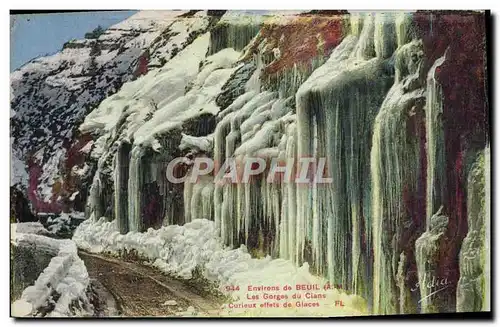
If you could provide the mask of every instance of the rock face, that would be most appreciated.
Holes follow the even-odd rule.
[[[485,82],[485,14],[480,12],[351,13],[337,12],[244,14],[231,12],[214,14],[198,11],[175,18],[143,52],[149,63],[134,66],[135,76],[110,95],[96,100],[90,113],[79,115],[78,131],[71,132],[69,151],[87,153],[77,164],[89,166],[89,187],[79,191],[86,197],[86,217],[116,219],[121,233],[189,222],[199,218],[213,219],[225,244],[234,248],[244,243],[252,255],[280,257],[299,265],[307,262],[315,274],[322,275],[342,289],[366,298],[373,313],[384,314],[488,310],[489,302],[489,234],[488,173],[489,155],[475,156],[489,146],[489,114]],[[326,158],[325,172],[332,182],[300,184],[279,179],[267,182],[271,162],[287,163],[303,158]],[[195,159],[212,158],[217,168],[232,160],[240,163],[256,157],[269,165],[247,183],[227,183],[214,172],[192,182]],[[189,177],[182,184],[166,179],[169,161],[180,158],[172,173],[176,178]]]
[[[11,186],[10,191],[10,202],[11,206],[10,213],[10,223],[23,222],[27,222],[36,221],[36,218],[31,211],[30,204],[24,193],[13,186]]]

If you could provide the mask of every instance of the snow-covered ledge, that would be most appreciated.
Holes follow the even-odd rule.
[[[11,244],[18,248],[30,248],[47,253],[54,254],[49,264],[38,277],[33,285],[27,287],[22,293],[21,297],[12,303],[11,314],[15,317],[29,317],[42,315],[39,309],[50,311],[44,316],[53,317],[87,316],[92,314],[92,306],[89,302],[86,293],[89,283],[89,276],[83,261],[78,257],[76,244],[69,239],[59,240],[41,235],[18,232],[23,229],[18,224],[11,235]]]

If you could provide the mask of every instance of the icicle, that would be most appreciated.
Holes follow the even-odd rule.
[[[239,51],[243,49],[259,31],[262,23],[263,15],[235,13],[228,11],[220,20],[211,32],[209,52],[210,55],[216,53],[222,49],[227,48],[233,48]]]
[[[204,187],[205,186],[203,182],[199,181],[197,183],[193,184],[191,202],[190,204],[191,208],[191,213],[192,219],[190,220],[205,218],[203,214],[202,191]]]
[[[435,77],[436,69],[443,64],[446,58],[446,51],[444,55],[435,61],[433,65],[430,69],[427,78],[426,115],[427,149],[427,209],[426,213],[427,219],[427,231],[430,225],[430,218],[443,202],[443,193],[446,189],[445,172],[445,166],[444,161],[445,159],[444,130],[442,125],[443,101],[442,89]]]
[[[296,207],[297,191],[296,185],[293,181],[289,181],[284,185],[287,202],[287,217],[282,217],[289,220],[287,225],[288,229],[288,242],[286,251],[288,255],[286,258],[292,260],[292,262],[297,263],[297,259],[295,255],[297,243],[296,240],[297,205]],[[295,161],[297,157],[297,140],[296,123],[293,123],[288,126],[287,131],[286,158],[288,158]],[[295,175],[295,169],[291,173],[292,179]],[[282,239],[286,238],[284,233]]]
[[[413,16],[408,13],[401,12],[396,14],[395,24],[397,40],[397,47],[399,48],[413,40],[415,37],[415,33],[413,23]]]
[[[448,226],[449,218],[442,214],[443,207],[441,206],[438,210],[429,220],[429,225],[426,230],[415,243],[416,259],[418,274],[419,285],[428,286],[436,276],[438,269],[439,262],[437,258],[439,255],[439,244],[445,236],[444,235]],[[419,287],[420,295],[420,313],[435,313],[440,312],[440,308],[439,304],[443,302],[442,293],[432,297],[431,294],[441,288],[441,285],[433,285],[430,287]]]
[[[112,220],[113,214],[110,209],[110,205],[112,201],[113,184],[110,184],[110,180],[113,176],[113,158],[116,148],[117,147],[112,147],[106,154],[101,156],[98,160],[97,167],[89,193],[89,197],[87,201],[87,214],[93,217],[96,221],[105,216],[108,220]]]
[[[314,237],[326,236],[328,246],[325,261],[327,267],[318,266],[318,271],[326,271],[331,281],[357,293],[362,292],[367,295],[367,285],[370,279],[365,269],[369,248],[361,248],[361,234],[370,234],[370,230],[362,231],[362,226],[369,226],[367,205],[364,203],[370,191],[369,179],[369,158],[371,131],[375,115],[388,89],[392,76],[388,75],[385,69],[383,60],[396,42],[394,34],[386,38],[380,31],[392,28],[394,23],[390,18],[380,18],[376,15],[366,14],[363,18],[362,29],[357,39],[354,35],[346,37],[340,45],[335,49],[326,63],[315,71],[299,89],[296,95],[298,131],[298,157],[327,157],[327,171],[331,173],[334,183],[327,185],[321,185],[316,189],[300,184],[297,189],[297,205],[296,242],[299,246],[296,256],[300,264],[305,258],[306,245],[312,244],[312,253],[316,264],[323,262],[321,255],[324,251],[321,240],[310,240],[311,236],[309,232],[312,228]],[[326,221],[326,232],[322,230],[322,221]],[[345,255],[352,252],[352,256]]]
[[[187,173],[186,175],[187,177],[184,183],[183,199],[184,205],[184,219],[185,223],[189,223],[193,220],[192,209],[192,205],[193,189],[194,185],[191,181],[191,176],[192,170],[190,169]]]
[[[123,143],[118,148],[116,156],[115,154],[114,177],[115,200],[114,203],[115,207],[114,210],[118,228],[121,234],[126,234],[128,231],[128,192],[129,158],[131,146],[127,143]]]
[[[264,64],[260,53],[256,54],[255,54],[253,59],[255,62],[256,69],[250,78],[245,85],[245,91],[248,92],[254,91],[255,92],[260,92],[261,86],[260,74],[261,74],[263,67],[264,69]]]
[[[202,217],[209,220],[213,220],[213,215],[214,207],[213,196],[214,188],[213,179],[212,179],[206,183],[201,192],[202,210]]]
[[[363,19],[364,13],[358,12],[350,12],[349,18],[350,20],[350,34],[354,36],[359,37],[363,27]]]
[[[99,169],[94,176],[92,184],[89,192],[89,196],[87,204],[87,206],[89,209],[89,217],[91,214],[95,221],[99,220],[102,215],[102,211],[99,207],[100,199],[100,190]]]
[[[378,58],[384,58],[382,59],[390,58],[396,49],[397,44],[396,27],[395,21],[397,17],[395,13],[386,12],[375,15],[374,42],[375,51]]]
[[[133,231],[136,232],[141,231],[142,227],[141,218],[141,207],[142,203],[141,194],[142,179],[141,175],[142,171],[142,158],[144,151],[141,146],[136,146],[131,150],[131,155],[129,171],[128,190],[129,202],[128,211],[129,231]]]
[[[419,164],[421,156],[420,152],[422,135],[419,127],[423,118],[424,86],[420,81],[422,58],[422,43],[415,41],[400,47],[396,53],[396,78],[394,84],[388,93],[375,120],[371,152],[371,208],[373,240],[373,311],[378,314],[403,313],[415,313],[416,308],[411,308],[412,304],[406,302],[408,289],[415,276],[398,281],[395,274],[402,274],[407,277],[407,271],[397,272],[407,265],[400,266],[400,261],[404,256],[404,261],[414,260],[405,255],[411,248],[414,240],[418,235],[418,226],[414,226],[413,239],[403,238],[404,229],[420,219],[417,208],[405,208],[405,199],[416,198],[423,188],[419,182],[423,172]],[[415,63],[408,64],[412,58],[418,58]],[[393,291],[400,286],[399,294]],[[399,308],[393,305],[404,302]],[[393,249],[388,251],[383,249]]]
[[[444,55],[436,60],[428,73],[427,79],[426,102],[425,110],[426,118],[427,164],[426,230],[415,243],[416,257],[419,284],[425,285],[433,278],[438,270],[439,264],[436,260],[438,245],[448,227],[449,217],[441,213],[443,206],[446,184],[444,132],[442,124],[443,100],[442,89],[435,77],[436,69],[445,62],[447,50]],[[445,293],[430,298],[429,294],[436,290],[435,288],[420,287],[421,303],[421,313],[428,313],[439,312],[439,305],[447,302]]]

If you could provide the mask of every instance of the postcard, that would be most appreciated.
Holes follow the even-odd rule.
[[[358,11],[336,10],[283,11],[265,10],[137,10],[39,13],[11,13],[10,130],[10,193],[11,316],[19,318],[194,317],[202,318],[327,317],[450,315],[465,313],[472,317],[491,317],[491,128],[489,11]]]

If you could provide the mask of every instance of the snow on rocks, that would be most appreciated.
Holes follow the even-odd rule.
[[[191,149],[197,152],[203,151],[202,152],[210,153],[213,148],[213,134],[205,136],[198,137],[189,135],[182,133],[182,138],[179,147],[180,150]]]
[[[85,146],[80,149],[79,151],[86,154],[90,153],[91,150],[94,143],[94,141],[92,140],[88,142],[87,142]]]
[[[39,222],[26,222],[22,223],[12,223],[11,226],[11,238],[14,237],[15,239],[15,235],[19,233],[20,234],[31,234],[46,235],[50,235],[51,233]]]
[[[183,48],[191,36],[196,34],[208,28],[210,20],[205,11],[197,12],[193,17],[177,18],[173,24],[169,26],[168,33],[163,33],[160,37],[161,41],[156,43],[150,50],[151,56],[147,67],[158,67],[162,66],[164,62],[175,56],[176,52]]]
[[[155,107],[161,108],[181,95],[185,93],[185,88],[192,78],[196,77],[199,63],[203,59],[208,47],[209,39],[209,34],[205,34],[196,40],[180,53],[181,55],[175,57],[160,69],[151,72],[134,81],[124,84],[121,90],[113,96],[107,98],[95,109],[86,117],[84,123],[78,128],[83,132],[100,131],[101,133],[112,132],[116,127],[120,120],[128,116],[133,116],[142,111],[147,111],[151,109],[150,103],[154,103]]]
[[[92,157],[99,158],[110,146],[108,142],[118,136],[129,143],[131,139],[140,135],[148,136],[154,125],[150,124],[143,129],[147,121],[156,120],[164,121],[166,117],[153,118],[165,111],[163,107],[176,108],[176,103],[181,105],[188,100],[192,101],[193,97],[187,98],[183,97],[189,84],[193,82],[198,74],[198,68],[203,60],[208,49],[210,38],[209,33],[204,33],[159,69],[152,71],[136,80],[125,84],[118,93],[105,99],[102,103],[87,116],[79,128],[81,132],[98,132],[101,136],[96,140],[92,152]],[[168,119],[174,113],[167,110]],[[182,105],[180,109],[185,109]]]
[[[215,54],[206,58],[203,67],[199,73],[196,70],[196,78],[193,79],[191,88],[187,93],[171,102],[166,103],[158,108],[151,119],[142,125],[134,135],[134,144],[152,145],[157,136],[180,126],[190,119],[200,116],[205,113],[215,114],[219,111],[219,107],[215,103],[216,96],[220,93],[223,86],[232,74],[239,67],[233,67],[236,63],[241,53],[228,48],[222,50]],[[175,81],[174,76],[167,76],[170,82]],[[200,37],[206,37],[208,48],[209,34]],[[182,63],[188,67],[192,66],[193,63]],[[187,59],[183,56],[179,56],[183,61]],[[177,77],[184,79],[184,75]]]
[[[54,317],[87,316],[92,314],[92,307],[87,297],[86,292],[89,282],[89,277],[84,262],[77,256],[77,248],[74,242],[70,240],[59,240],[35,234],[26,234],[17,232],[11,235],[11,243],[17,247],[27,247],[54,254],[49,264],[38,277],[33,285],[27,287],[22,293],[21,297],[12,303],[11,314],[16,317],[31,316],[40,316],[48,307],[54,307],[46,316]]]
[[[53,195],[53,185],[58,181],[61,176],[58,166],[66,156],[66,149],[62,148],[54,151],[53,155],[46,161],[42,168],[42,174],[39,178],[40,183],[37,188],[37,195],[45,202],[49,204]]]
[[[149,263],[166,273],[185,279],[192,279],[195,269],[200,269],[204,278],[217,284],[221,292],[231,297],[233,304],[245,302],[248,285],[280,285],[281,294],[286,294],[291,299],[293,290],[283,291],[284,285],[309,284],[325,285],[326,281],[319,277],[311,275],[307,263],[298,268],[288,260],[272,258],[268,256],[260,259],[252,258],[244,245],[236,249],[231,249],[223,246],[214,222],[204,219],[197,219],[182,226],[176,225],[165,226],[157,230],[150,228],[145,233],[131,232],[124,235],[119,233],[115,221],[109,222],[103,217],[96,222],[89,220],[82,223],[75,232],[73,239],[80,248],[96,253],[102,252],[118,255],[126,251],[134,251],[141,257],[147,259]],[[360,297],[345,294],[338,290],[332,289],[324,292],[327,296],[321,307],[299,307],[278,309],[274,308],[240,309],[231,308],[226,304],[221,310],[221,315],[263,315],[274,316],[299,315],[312,316],[353,315],[365,313],[366,308],[364,302]],[[334,301],[342,301],[344,306],[336,306]],[[227,286],[239,286],[238,290]]]
[[[76,227],[79,223],[85,219],[83,212],[78,212],[74,211],[69,213],[62,213],[53,217],[47,218],[46,224],[50,232],[64,237],[71,237],[71,233]]]

